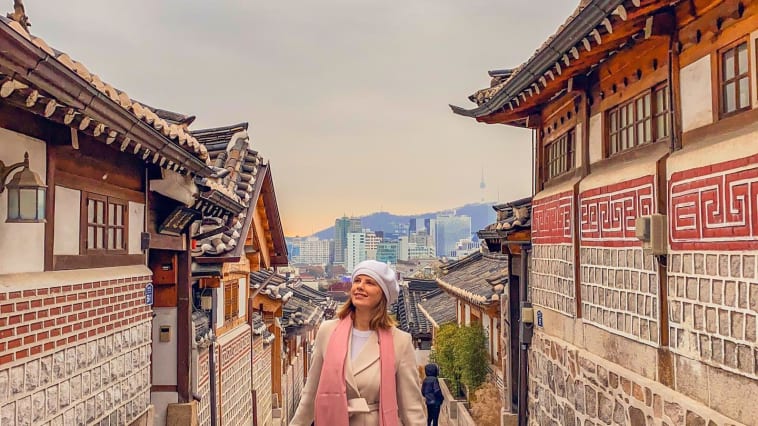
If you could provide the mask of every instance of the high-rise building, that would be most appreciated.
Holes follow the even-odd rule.
[[[407,236],[403,236],[398,239],[397,254],[397,259],[400,261],[405,261],[409,260],[409,239]]]
[[[398,242],[394,241],[385,241],[378,243],[376,253],[376,260],[387,263],[392,264],[396,264],[398,260]]]
[[[346,255],[345,263],[347,272],[351,274],[356,265],[362,261],[367,259],[366,240],[366,234],[362,232],[351,232],[347,234]]]
[[[435,219],[435,249],[437,257],[450,256],[456,250],[458,241],[471,238],[471,218],[466,215],[458,216],[454,214],[438,215]]]
[[[345,264],[346,260],[347,238],[348,233],[355,232],[360,232],[362,227],[360,218],[344,216],[335,220],[334,253],[334,264]]]

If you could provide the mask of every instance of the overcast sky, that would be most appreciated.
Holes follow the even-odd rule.
[[[198,116],[191,130],[248,121],[255,148],[271,161],[276,194],[286,236],[310,234],[331,225],[342,213],[358,216],[381,210],[399,214],[417,214],[485,200],[502,202],[530,195],[530,132],[499,125],[487,125],[452,114],[447,104],[472,107],[466,96],[490,84],[486,70],[515,67],[525,60],[570,14],[577,2],[569,0],[416,0],[405,2],[385,0],[224,0],[69,0],[62,2],[27,0],[25,4],[32,24],[31,32],[85,65],[105,81],[148,105]],[[487,186],[483,192],[479,188],[482,172]],[[7,0],[4,9],[12,10],[12,1]]]

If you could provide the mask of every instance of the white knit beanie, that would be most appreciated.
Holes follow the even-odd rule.
[[[367,260],[359,263],[355,268],[350,279],[354,282],[356,276],[361,275],[365,275],[374,279],[381,288],[387,300],[388,305],[395,303],[398,297],[399,287],[396,277],[396,272],[390,268],[387,263],[374,260]]]

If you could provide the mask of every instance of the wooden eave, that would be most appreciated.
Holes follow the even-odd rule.
[[[490,124],[504,124],[534,128],[539,126],[539,120],[529,119],[538,116],[543,106],[571,88],[579,88],[586,85],[594,68],[620,50],[634,46],[634,37],[643,37],[647,18],[668,8],[670,3],[659,0],[618,1],[623,12],[616,8],[607,13],[601,23],[594,27],[585,27],[586,35],[578,38],[575,44],[559,55],[556,61],[539,73],[531,74],[527,83],[516,81],[517,74],[485,103],[471,110],[451,106],[456,114],[473,117],[478,121]],[[551,49],[556,40],[552,40],[548,45],[526,63],[524,67],[537,62],[543,57],[554,56],[556,52]],[[588,4],[582,13],[591,8],[600,1],[596,1]],[[564,36],[565,28],[556,35],[556,39]],[[578,18],[571,24],[581,25]],[[529,74],[525,69],[518,74]]]
[[[262,194],[266,216],[268,223],[269,233],[268,237],[271,241],[271,266],[284,266],[288,265],[288,253],[276,197],[270,166],[266,164],[264,177]]]

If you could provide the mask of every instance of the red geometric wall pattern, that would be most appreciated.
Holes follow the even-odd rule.
[[[585,191],[580,194],[580,227],[581,245],[586,246],[627,247],[637,247],[641,245],[640,241],[635,237],[635,220],[639,216],[652,214],[655,210],[654,205],[655,195],[653,175],[648,175],[639,178]]]
[[[748,157],[684,171],[673,173],[669,185],[670,243],[673,250],[751,250],[758,249],[758,154]]]
[[[534,244],[551,244],[570,243],[572,240],[572,221],[573,191],[569,190],[549,197],[534,201],[532,208],[532,240]]]

